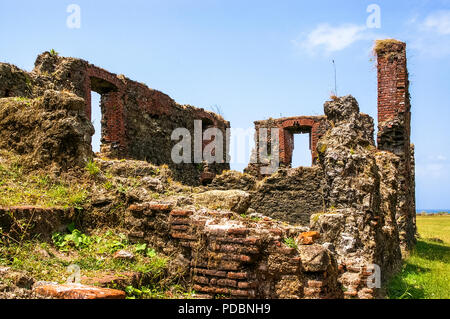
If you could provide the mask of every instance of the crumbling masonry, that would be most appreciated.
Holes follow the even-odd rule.
[[[8,64],[0,64],[1,83],[0,90],[0,97],[34,97],[55,95],[55,91],[70,92],[83,99],[83,107],[77,106],[76,111],[83,117],[91,121],[91,91],[95,91],[101,95],[102,130],[101,135],[101,152],[111,158],[130,158],[148,161],[157,165],[166,164],[172,169],[178,179],[189,184],[198,184],[202,172],[201,163],[188,163],[174,164],[171,158],[171,149],[176,142],[171,140],[171,133],[177,128],[187,128],[194,137],[194,120],[202,120],[203,131],[210,127],[221,129],[224,135],[229,123],[220,116],[204,110],[187,105],[179,105],[168,96],[158,91],[149,88],[145,85],[131,80],[122,75],[116,75],[80,59],[59,57],[46,52],[37,57],[34,70],[28,73]],[[212,163],[208,168],[214,173],[220,173],[225,169],[229,169],[229,164],[225,163]],[[91,136],[94,132],[91,127],[84,139],[89,148]],[[87,150],[84,157],[93,157]]]
[[[386,281],[401,268],[402,251],[405,255],[415,244],[414,148],[410,143],[410,107],[408,74],[406,64],[406,44],[393,40],[377,41],[375,49],[378,62],[378,127],[377,144],[374,138],[374,122],[370,116],[360,113],[358,103],[352,96],[336,97],[324,103],[324,116],[305,116],[257,121],[255,127],[257,133],[262,128],[278,128],[280,167],[274,174],[262,176],[258,162],[249,164],[244,174],[229,170],[228,163],[214,163],[204,166],[197,163],[173,164],[171,158],[171,149],[176,142],[171,140],[171,132],[179,126],[194,132],[194,120],[202,120],[202,131],[214,126],[224,133],[230,124],[218,115],[190,106],[179,105],[166,95],[119,75],[113,74],[79,59],[58,57],[47,52],[37,58],[34,70],[29,73],[8,64],[0,63],[0,147],[20,153],[28,165],[63,170],[81,166],[94,156],[91,147],[92,128],[90,93],[95,91],[101,94],[102,127],[101,157],[142,160],[158,165],[167,164],[175,178],[189,185],[208,184],[188,197],[173,201],[135,202],[126,209],[124,222],[131,241],[148,243],[157,249],[177,256],[177,262],[185,271],[195,290],[211,297],[222,295],[238,298],[370,298],[383,296]],[[36,233],[50,233],[57,223],[63,224],[72,218],[73,212],[59,209],[28,207],[0,207],[0,221],[4,230],[14,232],[8,213],[13,212],[18,216],[34,214],[40,218],[42,227],[30,230]],[[309,133],[313,166],[291,168],[294,134]],[[256,142],[252,157],[257,160],[262,141]],[[121,165],[97,159],[101,165]],[[381,290],[377,284],[377,275],[381,275]],[[287,239],[295,239],[289,246]]]
[[[398,162],[398,170],[396,192],[396,199],[391,198],[384,205],[395,206],[395,218],[398,224],[400,238],[402,249],[406,252],[414,246],[416,230],[415,225],[415,217],[416,213],[415,202],[414,147],[410,141],[410,124],[411,118],[409,88],[406,54],[406,44],[395,40],[377,41],[374,52],[377,56],[378,88],[378,126],[377,147],[378,151],[385,151],[395,155]],[[260,128],[279,128],[279,143],[280,167],[291,167],[293,148],[293,134],[300,133],[309,133],[310,139],[310,145],[313,167],[309,168],[303,168],[295,176],[304,187],[291,194],[289,203],[285,206],[276,200],[270,208],[267,202],[263,203],[260,196],[254,203],[255,209],[262,213],[279,218],[283,216],[291,223],[301,219],[308,221],[312,213],[324,211],[323,201],[328,201],[327,195],[323,194],[322,200],[317,197],[305,196],[305,192],[318,191],[323,187],[323,175],[317,172],[317,166],[324,168],[321,160],[327,149],[327,145],[319,140],[332,128],[335,129],[335,125],[342,122],[350,122],[352,115],[348,110],[341,106],[334,109],[333,103],[327,102],[325,106],[326,116],[300,116],[296,117],[264,120],[255,122],[256,137]],[[375,146],[373,139],[374,133],[373,121],[371,117],[365,114],[359,114],[360,120],[360,129],[365,135],[368,145]],[[260,179],[264,177],[260,174],[261,161],[257,160],[244,170]],[[280,194],[275,191],[268,193],[268,189],[273,186],[272,177],[268,177],[264,186],[265,191],[264,198],[273,196],[279,198]],[[259,141],[255,140],[256,149],[252,151],[252,156],[259,157]],[[356,105],[352,105],[353,112],[360,112]],[[315,180],[315,186],[311,185],[311,180]],[[354,148],[350,147],[350,152],[355,152]],[[340,105],[339,98],[335,104]],[[306,213],[303,207],[307,207]],[[296,186],[292,185],[289,189]]]

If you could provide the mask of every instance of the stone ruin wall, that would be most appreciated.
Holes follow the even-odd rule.
[[[179,105],[168,96],[163,93],[149,88],[145,85],[131,80],[121,75],[116,75],[80,59],[53,56],[46,52],[37,57],[34,70],[30,73],[21,70],[12,65],[1,63],[0,97],[21,97],[32,98],[43,96],[47,90],[54,90],[73,93],[85,100],[84,116],[91,121],[91,91],[95,91],[101,95],[102,130],[101,135],[101,152],[111,158],[129,158],[148,161],[158,165],[166,164],[172,169],[175,178],[188,184],[198,185],[203,172],[202,163],[194,163],[192,154],[192,163],[174,164],[171,158],[171,149],[178,141],[171,141],[172,131],[177,128],[186,128],[190,131],[192,139],[192,149],[194,149],[194,120],[202,120],[202,131],[210,127],[215,127],[221,130],[224,136],[230,124],[220,116],[208,111],[187,105]],[[209,170],[214,174],[220,173],[229,167],[224,158],[224,163],[214,163],[209,166]],[[202,141],[202,149],[208,144]]]
[[[415,199],[414,146],[410,141],[410,124],[411,120],[409,86],[406,53],[406,44],[395,40],[378,41],[374,51],[377,56],[378,88],[378,123],[377,150],[389,152],[398,156],[399,183],[397,191],[396,208],[396,219],[398,224],[402,249],[405,253],[413,248],[415,241],[416,228],[415,223]],[[265,178],[260,189],[263,195],[257,192],[257,198],[279,198],[277,191],[270,193],[269,189],[297,190],[290,195],[291,202],[283,200],[269,205],[255,203],[261,213],[283,219],[283,215],[278,211],[284,211],[285,221],[293,222],[291,216],[304,216],[296,220],[303,222],[308,222],[310,216],[317,212],[324,211],[326,197],[323,193],[323,172],[317,173],[322,168],[319,164],[320,151],[317,147],[319,140],[331,127],[327,116],[299,116],[289,118],[271,119],[255,122],[256,135],[261,127],[268,128],[279,128],[280,154],[280,166],[289,169],[284,173],[292,183],[287,187],[283,187],[290,182],[284,180],[274,183],[274,178],[261,175],[260,170],[261,164],[250,164],[244,171],[260,179]],[[310,133],[310,147],[313,166],[300,169],[290,170],[292,161],[293,143],[293,136],[297,133]],[[366,114],[360,114],[363,121],[361,129],[365,133],[368,140],[372,140],[373,145],[374,128],[373,119]],[[258,158],[259,142],[255,139],[255,148],[252,152],[253,158]],[[307,196],[311,190],[318,190],[321,196]],[[307,176],[307,182],[303,180],[301,176]]]
[[[258,180],[263,180],[252,187],[253,199],[250,207],[263,214],[295,224],[309,225],[310,217],[316,213],[324,212],[326,210],[324,189],[324,174],[319,162],[320,151],[317,147],[319,141],[331,127],[326,116],[299,116],[286,118],[264,120],[255,122],[255,137],[258,136],[260,128],[279,128],[279,143],[280,169],[274,175],[261,175],[260,167],[266,165],[259,158],[259,143],[268,142],[255,139],[255,147],[252,151],[253,160],[244,171]],[[292,156],[294,148],[294,134],[309,134],[310,140],[309,146],[313,163],[311,167],[304,167],[292,168]],[[366,114],[360,114],[363,125],[362,129],[369,138],[373,139],[374,131],[372,118]],[[220,187],[223,181],[213,182],[212,187]],[[229,190],[234,186],[228,185]],[[270,141],[270,132],[267,137]]]
[[[251,164],[245,174],[226,172],[213,180],[208,189],[243,189],[250,194],[249,207],[258,213],[276,218],[279,222],[268,217],[253,222],[230,212],[204,208],[182,207],[166,202],[138,203],[128,208],[125,223],[132,241],[149,243],[167,252],[177,253],[178,267],[184,267],[195,290],[210,296],[222,295],[245,298],[369,298],[383,296],[383,290],[369,288],[366,281],[373,273],[369,265],[380,265],[383,284],[402,265],[400,248],[411,249],[415,234],[414,205],[414,155],[410,140],[410,109],[404,44],[393,44],[378,51],[379,101],[379,121],[378,148],[373,141],[373,119],[359,112],[357,100],[349,96],[325,102],[325,117],[299,117],[255,122],[257,129],[270,124],[280,128],[280,151],[282,166],[279,171],[271,176],[262,178]],[[54,57],[46,52],[38,58],[33,73],[26,73],[10,65],[0,64],[1,78],[0,97],[16,96],[33,97],[48,95],[48,101],[59,102],[52,89],[69,91],[84,99],[85,109],[80,111],[80,100],[72,98],[80,116],[90,117],[90,90],[98,91],[102,95],[103,151],[121,158],[133,157],[160,164],[167,163],[168,158],[160,149],[161,143],[166,143],[173,127],[192,127],[192,119],[206,119],[207,124],[226,129],[230,124],[216,115],[191,107],[180,106],[164,94],[121,76],[113,75],[82,60]],[[312,167],[290,168],[294,133],[311,133]],[[307,237],[310,244],[299,244],[297,249],[287,247],[283,242],[285,238],[298,238]],[[19,208],[0,210],[3,217],[11,210],[21,213],[34,208]],[[198,181],[201,172],[197,170],[189,182]],[[160,134],[150,134],[153,139],[148,139],[148,132],[155,128]],[[218,173],[225,167],[211,168]]]

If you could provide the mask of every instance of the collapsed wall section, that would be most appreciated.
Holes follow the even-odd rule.
[[[46,90],[41,97],[31,99],[19,97],[0,98],[0,148],[14,151],[22,156],[23,163],[32,168],[38,168],[45,167],[50,170],[54,168],[59,169],[69,169],[75,166],[83,166],[92,156],[90,141],[91,136],[94,132],[94,128],[84,114],[84,100],[73,93],[50,90]]]
[[[161,247],[171,253],[178,252],[178,261],[185,265],[186,273],[192,283],[195,291],[210,297],[257,298],[281,298],[285,299],[316,298],[338,298],[344,295],[338,284],[337,279],[338,271],[336,262],[328,250],[320,245],[301,245],[297,248],[285,246],[283,239],[287,237],[297,237],[299,230],[289,226],[283,227],[273,221],[249,222],[230,212],[222,212],[204,209],[183,209],[175,208],[169,203],[148,203],[128,207],[127,227],[130,231],[130,239],[134,241],[161,244],[157,234],[161,231],[157,228],[164,224],[164,235],[169,237]]]
[[[314,167],[302,167],[290,169],[283,169],[259,182],[252,193],[252,198],[250,207],[256,211],[267,216],[293,224],[300,225],[309,225],[311,215],[324,211],[323,177],[323,173],[320,167]]]
[[[309,225],[311,215],[324,211],[325,207],[323,189],[323,180],[324,178],[322,169],[317,165],[312,167],[284,168],[280,169],[275,173],[259,181],[253,176],[249,174],[233,171],[229,171],[217,176],[208,187],[208,189],[215,190],[242,190],[248,192],[251,196],[249,208],[260,214],[296,225]]]

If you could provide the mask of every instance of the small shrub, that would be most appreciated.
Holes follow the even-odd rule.
[[[128,187],[124,186],[124,185],[119,183],[117,186],[117,191],[122,194],[126,194],[129,189]]]
[[[319,153],[325,153],[326,149],[327,149],[327,145],[325,144],[321,144],[319,148]]]
[[[68,226],[69,234],[54,233],[52,236],[53,243],[58,249],[62,251],[67,251],[71,249],[69,248],[74,248],[79,249],[87,247],[93,242],[92,238],[82,233],[77,229],[75,228],[73,223]]]
[[[150,258],[152,258],[156,256],[157,254],[155,250],[147,247],[147,244],[143,243],[141,244],[136,244],[135,247],[135,252],[138,253],[142,254]]]

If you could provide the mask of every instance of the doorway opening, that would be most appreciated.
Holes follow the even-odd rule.
[[[91,143],[93,152],[97,153],[101,151],[101,147],[103,143],[105,143],[106,136],[109,132],[108,123],[104,120],[105,113],[107,109],[115,106],[108,102],[109,98],[109,93],[113,92],[117,92],[117,87],[113,84],[106,80],[100,78],[94,77],[90,77],[91,97],[91,111],[90,109],[91,117],[91,121],[94,127],[95,131],[94,135],[92,137],[92,141]]]
[[[100,152],[101,139],[102,135],[102,127],[101,120],[102,122],[101,101],[101,95],[95,91],[91,91],[91,120],[93,127],[94,125],[95,132],[93,136],[91,141],[92,149],[94,153]]]
[[[310,133],[295,133],[294,136],[294,146],[292,154],[292,158],[291,167],[294,168],[302,166],[305,167],[312,167],[312,160],[310,146]]]

